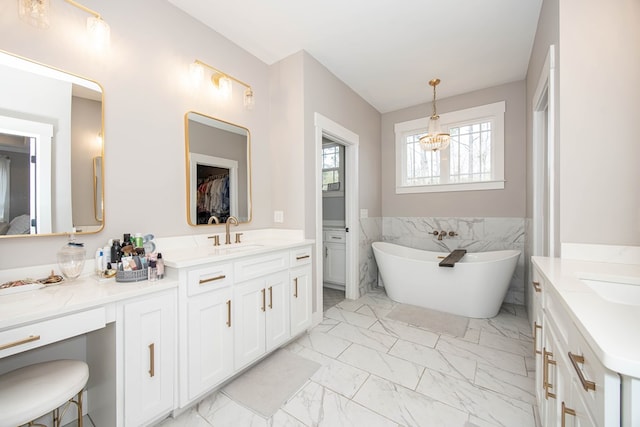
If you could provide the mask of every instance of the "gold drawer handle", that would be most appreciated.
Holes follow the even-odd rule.
[[[551,352],[547,352],[545,347],[543,350],[543,387],[545,391],[545,399],[548,399],[550,397],[554,399],[556,398],[556,394],[548,391],[553,388],[553,384],[549,382],[549,365],[556,365],[556,361],[552,359],[553,353]]]
[[[297,298],[298,298],[298,277],[294,278],[294,286],[295,284],[294,297]]]
[[[533,339],[534,347],[534,354],[542,354],[542,351],[538,350],[537,349],[537,338],[538,336],[537,331],[538,329],[542,330],[542,325],[538,325],[537,322],[534,321]]]
[[[576,411],[567,407],[566,406],[564,400],[562,403],[562,412],[561,423],[561,427],[565,427],[566,424],[565,419],[565,414],[569,415],[576,416]]]
[[[226,323],[228,327],[231,327],[231,300],[228,300],[227,303],[228,314],[227,321]]]
[[[266,291],[264,288],[261,290],[262,296],[262,305],[261,309],[264,313],[266,310]]]
[[[541,286],[540,288],[540,283],[537,281],[532,281],[532,284],[535,291],[536,292],[538,293],[542,291]]]
[[[0,345],[0,350],[4,350],[10,348],[24,344],[35,341],[40,340],[40,335],[31,335],[31,336],[12,342]]]
[[[572,364],[576,372],[585,391],[593,390],[594,392],[596,389],[596,383],[592,381],[586,380],[582,371],[578,366],[578,364],[584,364],[584,357],[581,355],[572,354],[570,351],[568,354],[570,358]]]
[[[210,282],[215,281],[222,280],[226,278],[226,275],[220,275],[207,279],[200,279],[199,282],[200,285]]]
[[[306,255],[302,256],[298,256],[297,255],[296,260],[300,260],[305,259],[310,257],[310,255]]]
[[[150,360],[150,368],[148,372],[150,376],[150,377],[154,377],[155,373],[155,345],[156,344],[152,343],[147,347],[149,348]]]

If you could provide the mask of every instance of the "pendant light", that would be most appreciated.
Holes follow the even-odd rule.
[[[433,87],[433,112],[430,118],[428,128],[428,133],[422,137],[421,137],[419,141],[423,150],[428,151],[426,150],[437,151],[442,150],[448,147],[450,139],[450,135],[441,131],[439,120],[439,115],[437,115],[436,104],[436,86],[440,83],[440,79],[436,78],[429,81],[429,85]]]

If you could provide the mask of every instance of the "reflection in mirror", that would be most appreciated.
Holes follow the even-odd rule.
[[[93,171],[94,193],[94,213],[96,221],[103,221],[103,192],[102,169],[102,156],[96,156],[93,160]]]
[[[102,138],[96,137],[103,134],[103,99],[101,87],[95,82],[0,51],[0,154],[0,236],[64,234],[74,232],[96,232],[103,228],[103,188],[104,178],[102,164],[99,170],[100,194],[96,194],[93,157],[103,156]]]
[[[214,222],[214,217],[221,223],[225,223],[229,216],[236,216],[240,222],[250,222],[251,216],[250,133],[246,128],[194,112],[188,112],[185,117],[186,140],[188,221],[190,225],[204,225]]]

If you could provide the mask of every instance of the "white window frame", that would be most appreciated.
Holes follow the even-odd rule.
[[[344,197],[345,193],[344,166],[345,155],[346,147],[333,141],[329,142],[323,143],[323,151],[325,147],[334,146],[338,147],[339,151],[339,168],[323,168],[321,172],[332,170],[338,170],[340,188],[338,191],[330,190],[332,191],[322,189],[323,197]]]
[[[396,146],[396,194],[483,190],[489,190],[504,189],[504,125],[505,101],[495,103],[442,114],[440,116],[441,129],[446,132],[451,128],[463,125],[470,122],[476,122],[480,120],[491,120],[493,124],[492,135],[492,179],[483,181],[465,182],[414,185],[406,184],[407,171],[406,166],[406,158],[407,154],[405,142],[407,134],[426,133],[428,127],[429,117],[422,118],[395,124]],[[441,154],[441,171],[448,171],[449,153],[448,146]],[[443,162],[447,162],[445,169]],[[448,181],[448,174],[444,179]]]

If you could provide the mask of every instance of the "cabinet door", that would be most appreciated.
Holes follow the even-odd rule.
[[[291,279],[289,293],[290,297],[291,329],[291,336],[295,336],[310,327],[312,319],[312,308],[311,279],[312,269],[310,264],[305,266],[291,270]]]
[[[234,331],[234,345],[235,351],[234,358],[235,370],[239,369],[245,366],[262,355],[266,352],[265,339],[265,315],[267,307],[267,298],[264,279],[260,278],[245,282],[241,285],[237,285],[234,290],[234,303],[235,307],[233,311]]]
[[[536,397],[540,407],[541,400],[544,399],[542,374],[543,370],[543,348],[544,344],[543,331],[543,314],[542,299],[543,285],[541,282],[541,276],[538,271],[534,268],[533,276],[533,280],[531,284],[533,292],[532,294],[533,322],[532,326],[533,340],[533,351],[535,359]]]
[[[344,243],[325,243],[325,251],[324,276],[323,280],[325,281],[344,285],[346,282],[346,252]]]
[[[289,271],[282,271],[282,272],[270,275],[265,278],[265,286],[267,303],[266,312],[266,351],[269,351],[286,342],[290,337],[290,317],[289,294]]]
[[[143,425],[171,411],[173,407],[174,376],[175,292],[171,291],[160,295],[147,297],[142,300],[125,304],[124,309],[124,359],[124,424],[134,426]]]
[[[233,304],[231,287],[217,291],[213,291],[190,298],[187,305],[188,313],[188,396],[190,400],[212,388],[233,373],[233,333],[232,304]]]

